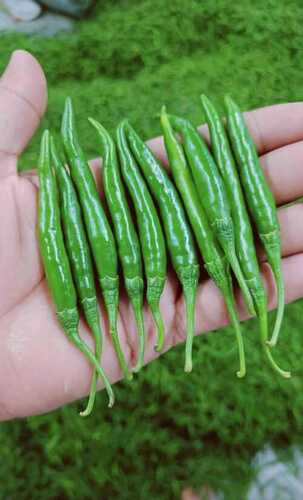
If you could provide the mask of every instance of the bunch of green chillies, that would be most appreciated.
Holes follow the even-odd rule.
[[[206,96],[200,96],[211,138],[211,151],[190,121],[167,113],[163,106],[160,119],[172,179],[126,119],[119,123],[114,139],[98,121],[88,119],[97,131],[103,150],[102,177],[108,216],[103,208],[94,177],[78,140],[71,98],[66,99],[62,122],[61,133],[64,154],[62,158],[48,130],[42,136],[39,164],[39,241],[46,277],[56,309],[58,319],[67,336],[89,360],[94,369],[88,403],[81,416],[90,415],[94,405],[98,376],[102,380],[109,397],[109,407],[114,403],[113,389],[100,363],[102,347],[102,334],[95,274],[101,290],[108,318],[109,332],[124,377],[129,380],[144,364],[146,334],[142,309],[145,295],[155,323],[157,334],[156,350],[162,352],[165,340],[165,328],[159,305],[167,274],[167,251],[182,288],[185,302],[187,331],[185,354],[185,371],[192,371],[192,348],[195,329],[195,307],[200,268],[199,252],[206,270],[221,292],[236,336],[239,354],[238,378],[246,374],[244,345],[234,297],[233,276],[240,286],[248,311],[259,320],[261,342],[270,365],[282,376],[288,378],[291,374],[279,368],[272,356],[271,349],[277,342],[284,311],[284,287],[281,269],[281,253],[280,232],[275,203],[261,168],[255,147],[239,108],[230,97],[225,100],[227,115],[225,125],[214,106]],[[135,367],[128,366],[117,330],[119,299],[119,262],[124,286],[133,310],[139,343],[138,356]],[[256,228],[275,278],[278,292],[278,308],[272,338],[268,338],[267,295],[260,273],[251,222]],[[95,349],[94,354],[78,334],[79,306],[94,337]]]

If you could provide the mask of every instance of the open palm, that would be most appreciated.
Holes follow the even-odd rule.
[[[0,81],[0,284],[0,420],[45,412],[88,394],[90,384],[91,368],[83,356],[65,337],[58,325],[43,273],[36,236],[37,182],[35,173],[17,174],[17,160],[34,133],[46,108],[47,96],[45,77],[36,60],[26,52],[16,51]],[[300,164],[303,154],[303,103],[294,103],[263,108],[246,114],[249,126],[257,144],[268,180],[279,205],[289,202],[303,195],[303,171]],[[278,210],[282,232],[283,269],[287,302],[293,301],[303,295],[303,231],[302,204]],[[196,311],[197,333],[219,328],[229,323],[222,297],[213,282],[206,280],[200,284]],[[167,333],[165,350],[185,339],[184,303],[175,278],[172,274],[168,279],[161,302]],[[124,350],[130,365],[135,361],[137,349],[137,341],[131,308],[123,295],[120,302],[119,333]],[[115,382],[122,377],[114,351],[103,324],[105,335],[102,359],[102,364],[111,381]],[[157,355],[154,350],[155,334],[152,318],[146,308],[145,315],[147,337],[146,362],[152,361]],[[263,264],[262,269],[268,290],[270,307],[275,307],[275,289],[271,273],[267,265]],[[154,151],[162,161],[166,161],[162,139],[153,139],[150,144]],[[93,347],[92,339],[85,325],[80,322],[80,333],[84,340]],[[239,311],[242,318],[247,317],[240,297]]]

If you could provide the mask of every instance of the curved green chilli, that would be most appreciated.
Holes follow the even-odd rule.
[[[262,345],[269,360],[273,368],[285,377],[285,372],[280,369],[274,361],[267,345],[268,335],[267,300],[266,292],[260,275],[260,271],[255,249],[253,234],[241,186],[234,159],[230,147],[224,126],[218,113],[214,106],[206,96],[201,96],[203,106],[211,137],[212,150],[224,182],[231,209],[235,229],[236,247],[237,254],[239,258],[240,265],[254,301],[255,307],[259,320]]]
[[[132,376],[127,365],[120,343],[117,331],[117,318],[119,295],[119,286],[117,254],[114,237],[103,209],[93,176],[77,137],[74,116],[71,99],[67,97],[63,117],[61,131],[64,147],[68,160],[71,176],[77,192],[84,219],[86,230],[105,304],[108,313],[110,333],[119,362],[124,375],[129,380]]]
[[[89,120],[96,129],[101,140],[103,148],[102,171],[103,184],[106,201],[112,218],[119,255],[122,265],[126,290],[133,308],[136,323],[139,335],[140,343],[138,359],[138,365],[142,366],[144,362],[144,355],[145,333],[144,320],[142,311],[143,305],[144,284],[140,246],[136,230],[132,219],[120,173],[115,143],[110,135],[104,127],[98,122],[90,118]],[[163,346],[164,335],[158,345],[160,351]]]
[[[187,120],[170,114],[170,120],[175,130],[181,132],[184,142],[184,148],[201,201],[211,226],[219,242],[236,277],[243,294],[244,299],[249,312],[255,317],[255,311],[253,301],[238,261],[235,248],[235,238],[233,222],[231,216],[229,203],[226,194],[225,188],[214,160],[202,138],[192,124]]]
[[[199,275],[199,267],[194,240],[191,229],[189,225],[178,193],[165,171],[146,144],[141,139],[129,123],[124,121],[124,129],[126,134],[132,151],[144,175],[148,185],[160,210],[162,222],[166,236],[166,240],[174,269],[182,286],[185,300],[187,323],[187,337],[191,338],[194,325],[195,306]],[[192,367],[188,358],[185,367],[185,371],[191,371]]]
[[[205,213],[199,200],[198,194],[189,168],[188,168],[182,147],[177,141],[164,106],[161,112],[161,122],[164,140],[168,156],[169,162],[176,185],[181,195],[202,256],[207,270],[209,274],[214,280],[218,287],[222,292],[228,309],[231,320],[235,330],[238,344],[240,363],[240,369],[237,373],[237,377],[244,377],[246,372],[244,346],[239,322],[236,314],[231,283],[231,279],[228,266],[217,244],[213,233],[210,227]]]
[[[58,155],[53,138],[50,138],[52,163],[55,169],[61,209],[61,217],[66,247],[72,270],[74,280],[82,308],[88,325],[93,333],[95,341],[95,356],[99,360],[101,356],[102,338],[93,271],[90,252],[82,220],[81,210],[72,181],[63,163]],[[82,416],[88,416],[92,411],[96,395],[97,381],[97,373],[94,369],[91,386],[88,404],[86,409],[79,414]]]
[[[42,138],[38,167],[39,179],[39,187],[38,229],[41,255],[48,284],[57,312],[57,317],[64,331],[68,338],[87,358],[96,370],[103,381],[109,397],[109,406],[111,407],[114,403],[114,394],[110,384],[104,372],[96,358],[85,343],[80,337],[78,332],[79,316],[77,305],[77,298],[70,266],[64,243],[63,233],[61,227],[60,214],[56,181],[50,165],[50,147],[49,132],[45,131]]]
[[[127,187],[135,208],[145,269],[145,273],[147,281],[147,301],[151,309],[157,328],[158,334],[157,345],[158,349],[163,346],[165,334],[165,329],[162,317],[159,308],[159,302],[163,291],[166,278],[167,264],[165,243],[161,225],[155,206],[145,182],[129,149],[125,135],[124,122],[121,122],[117,129],[117,144],[121,167],[122,175]],[[144,359],[144,352],[143,357],[142,362]]]
[[[275,201],[265,178],[254,143],[247,128],[241,112],[239,108],[232,99],[227,97],[225,102],[227,111],[227,128],[237,162],[238,167],[248,206],[257,228],[261,240],[264,246],[266,254],[276,280],[278,292],[278,307],[275,325],[272,337],[269,343],[272,347],[276,344],[279,334],[284,313],[285,295],[283,279],[281,267],[281,251],[280,230]]]

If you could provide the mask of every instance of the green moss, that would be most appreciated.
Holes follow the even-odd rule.
[[[188,376],[183,373],[184,346],[180,346],[144,370],[131,386],[117,385],[117,403],[113,411],[106,408],[106,396],[100,393],[94,416],[84,421],[77,416],[78,402],[48,415],[5,424],[0,428],[0,497],[16,499],[56,498],[65,499],[112,498],[127,499],[131,497],[157,499],[179,498],[181,489],[189,485],[198,489],[205,483],[224,491],[227,499],[243,498],[252,474],[249,463],[255,452],[269,441],[277,445],[299,440],[302,433],[303,388],[301,324],[302,304],[298,302],[286,308],[286,316],[276,356],[284,368],[292,368],[294,375],[290,381],[280,380],[268,367],[259,347],[259,336],[255,322],[245,323],[248,376],[242,382],[236,379],[237,360],[233,332],[228,329],[196,339],[194,349],[194,372]],[[0,67],[4,68],[12,48],[27,48],[37,56],[45,69],[50,86],[49,109],[42,125],[58,131],[65,95],[73,96],[81,140],[89,157],[99,155],[98,138],[87,121],[89,114],[101,121],[113,132],[119,120],[127,116],[146,138],[161,133],[156,114],[164,102],[171,112],[183,113],[197,123],[203,120],[198,96],[202,91],[213,97],[220,107],[224,93],[231,93],[246,108],[301,98],[303,63],[301,55],[302,25],[302,2],[291,0],[286,7],[277,0],[249,2],[177,0],[165,3],[159,0],[129,1],[107,1],[100,2],[92,18],[80,23],[73,35],[40,40],[13,35],[2,36]],[[19,163],[22,169],[35,166],[39,137],[38,133]]]

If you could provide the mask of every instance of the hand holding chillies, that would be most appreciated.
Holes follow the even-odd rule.
[[[199,271],[193,232],[206,269],[222,292],[238,340],[240,363],[239,377],[245,375],[245,362],[243,342],[235,308],[229,263],[236,274],[249,308],[259,316],[262,344],[273,368],[286,378],[291,374],[280,369],[272,358],[268,345],[275,345],[280,330],[284,304],[284,289],[280,266],[280,248],[279,229],[274,202],[259,164],[255,149],[237,106],[229,98],[226,102],[228,110],[227,127],[240,174],[240,181],[224,127],[212,103],[203,95],[202,101],[210,131],[214,160],[190,121],[168,114],[162,108],[161,121],[174,184],[169,178],[158,161],[125,119],[117,129],[117,143],[123,181],[120,176],[120,169],[114,141],[101,124],[90,118],[101,138],[104,150],[103,180],[106,199],[114,226],[114,235],[101,205],[94,181],[76,136],[71,100],[67,100],[62,125],[63,144],[70,164],[70,176],[57,154],[53,141],[51,147],[56,177],[50,165],[49,134],[45,133],[42,140],[39,168],[40,185],[39,206],[39,233],[41,252],[47,278],[56,308],[59,321],[70,339],[85,355],[95,367],[88,406],[83,415],[91,413],[95,397],[97,376],[101,377],[108,392],[111,406],[113,402],[112,388],[98,362],[101,352],[101,331],[91,257],[92,252],[109,319],[109,325],[113,343],[125,377],[131,378],[117,332],[118,290],[118,268],[116,244],[123,270],[125,286],[133,308],[140,340],[139,356],[135,370],[139,369],[144,363],[145,333],[142,313],[144,281],[141,259],[142,253],[147,283],[147,299],[158,330],[157,349],[161,351],[164,341],[164,325],[160,312],[159,303],[166,277],[166,254],[163,229],[173,266],[182,284],[187,314],[186,371],[191,371],[195,302]],[[269,343],[267,336],[267,298],[260,276],[251,227],[244,198],[258,230],[278,285],[279,303],[274,333]],[[79,317],[77,307],[76,289],[86,320],[94,335],[96,344],[96,356],[90,351],[77,332]],[[123,185],[124,180],[135,210],[140,242],[137,236]],[[182,135],[182,145],[177,141],[173,128]],[[59,198],[57,194],[56,178],[58,182]],[[182,196],[183,206],[176,188]],[[159,210],[160,221],[154,202]],[[61,221],[58,202],[61,206]]]

